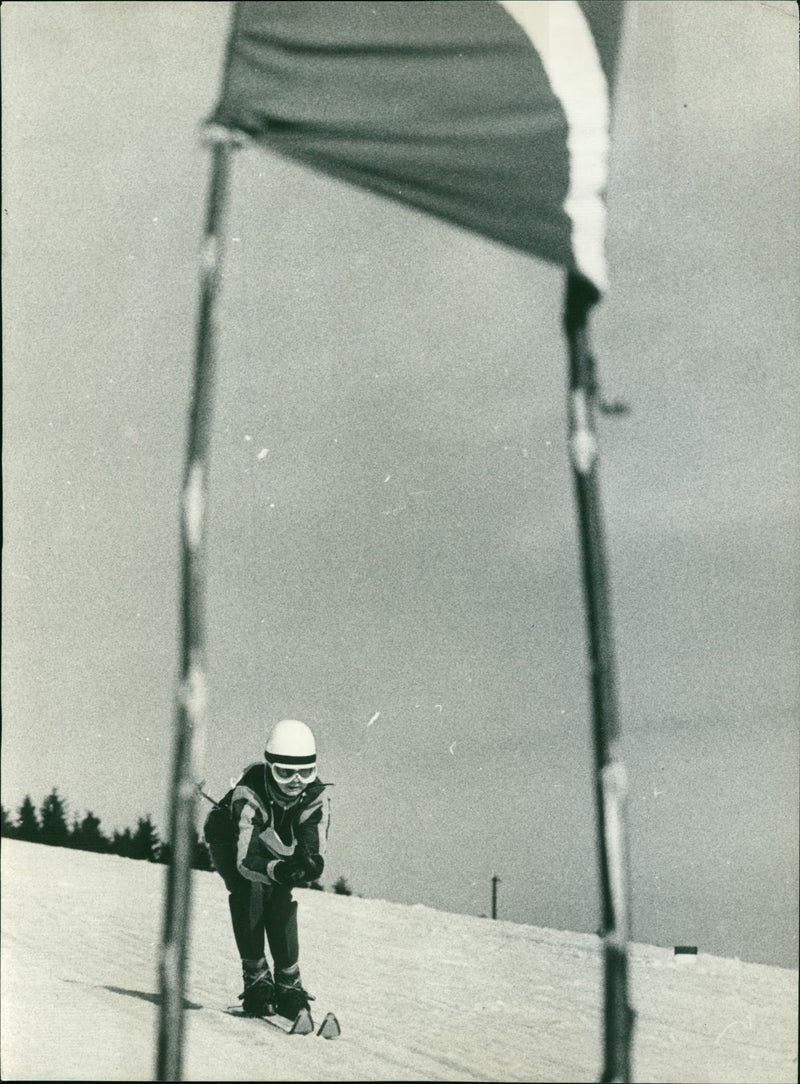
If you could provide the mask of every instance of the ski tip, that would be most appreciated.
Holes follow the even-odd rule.
[[[341,1030],[337,1017],[331,1012],[326,1014],[317,1032],[317,1036],[330,1040],[337,1039],[341,1034]]]
[[[307,1009],[302,1009],[298,1014],[291,1027],[289,1034],[304,1035],[310,1034],[314,1029],[313,1020],[310,1013]]]

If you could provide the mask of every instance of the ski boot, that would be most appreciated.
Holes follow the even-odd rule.
[[[275,1015],[275,988],[269,966],[265,958],[259,960],[243,960],[244,992],[240,995],[242,1002],[242,1010],[246,1015],[261,1016]]]
[[[303,1009],[311,1011],[309,1002],[314,999],[303,989],[300,981],[299,966],[296,964],[289,968],[276,971],[275,986],[275,1010],[277,1014],[293,1021]]]

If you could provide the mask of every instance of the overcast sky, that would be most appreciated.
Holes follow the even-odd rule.
[[[500,917],[586,932],[598,927],[587,659],[574,504],[565,445],[565,351],[560,332],[560,271],[252,148],[237,155],[231,195],[212,459],[208,623],[211,711],[205,765],[208,791],[219,797],[282,716],[302,718],[317,731],[322,778],[335,783],[327,883],[343,873],[357,893],[478,914],[490,910],[490,877],[500,876]],[[624,755],[629,769],[635,939],[797,966],[798,432],[797,7],[792,3],[658,1],[631,4],[617,96],[609,206],[610,291],[594,323],[603,394],[630,402],[630,416],[601,419],[601,472],[616,630]],[[55,784],[78,815],[91,808],[109,833],[148,812],[165,829],[178,651],[178,521],[208,160],[196,136],[217,91],[230,7],[222,3],[11,3],[3,3],[4,333],[3,804],[14,811],[28,792],[37,804]]]

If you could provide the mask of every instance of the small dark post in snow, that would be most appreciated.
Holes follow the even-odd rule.
[[[501,879],[496,875],[494,875],[491,880],[492,888],[492,898],[491,915],[492,919],[497,919],[497,886]]]
[[[674,948],[675,965],[683,966],[696,964],[698,954],[698,950],[697,946],[685,945],[676,945]]]

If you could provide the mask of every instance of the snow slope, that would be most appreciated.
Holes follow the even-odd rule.
[[[299,891],[303,976],[316,998],[317,1015],[332,1007],[344,1025],[339,1041],[282,1036],[256,1021],[231,1019],[219,1010],[237,999],[240,979],[222,883],[213,873],[195,875],[192,953],[187,995],[184,1079],[209,1081],[312,1080],[597,1081],[601,1066],[601,983],[599,941],[594,937],[327,893]],[[145,1080],[153,1078],[158,994],[157,972],[164,866],[2,840],[2,1080]],[[635,1080],[675,1082],[787,1082],[797,1080],[797,972],[701,955],[692,963],[678,964],[669,950],[636,944],[631,952],[633,998],[638,1014],[634,1059]]]

